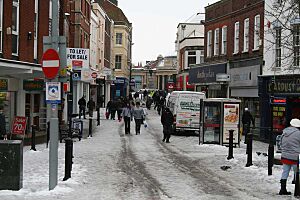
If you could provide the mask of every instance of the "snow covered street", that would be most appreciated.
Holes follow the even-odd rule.
[[[49,150],[43,145],[37,145],[37,152],[29,151],[30,147],[24,147],[24,172],[23,188],[19,191],[0,191],[0,200],[17,200],[21,199],[36,200],[64,199],[68,200],[79,199],[94,200],[103,199],[112,200],[125,199],[153,200],[160,199],[230,199],[295,199],[291,196],[285,197],[277,195],[280,185],[281,166],[274,166],[272,176],[267,176],[267,157],[263,155],[258,155],[254,152],[267,152],[267,144],[259,142],[253,142],[253,166],[246,168],[245,166],[247,159],[245,152],[246,145],[241,141],[241,148],[234,148],[234,159],[227,161],[228,148],[217,145],[198,145],[198,137],[172,136],[169,144],[162,142],[162,127],[160,123],[160,117],[152,109],[146,119],[148,124],[147,128],[141,127],[141,135],[134,135],[134,122],[131,123],[131,135],[124,135],[124,123],[110,120],[101,120],[101,125],[96,128],[93,137],[74,142],[74,153],[72,178],[67,181],[63,182],[64,172],[64,144],[60,144],[59,151],[59,184],[53,191],[48,191],[48,158]],[[294,187],[291,175],[288,181],[288,190],[294,193]],[[220,166],[230,166],[231,168],[224,171]],[[104,119],[104,110],[100,116]]]

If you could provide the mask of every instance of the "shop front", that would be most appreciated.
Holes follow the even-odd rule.
[[[260,134],[260,138],[268,140],[271,128],[273,128],[274,137],[281,134],[284,128],[289,126],[290,120],[294,118],[300,118],[300,75],[282,75],[278,76],[259,76],[259,88],[260,112],[261,119],[260,120],[261,127]]]
[[[129,82],[127,78],[121,77],[116,77],[116,80],[114,80],[112,85],[111,86],[111,99],[115,99],[122,96],[122,97],[126,97],[127,95],[127,88],[129,84]]]
[[[207,65],[206,65],[194,67],[189,70],[189,84],[195,84],[196,86],[196,91],[206,92],[206,97],[209,98],[226,98],[228,95],[228,83],[224,81],[221,82],[217,81],[217,75],[220,74],[227,74],[227,63],[219,63],[221,64]]]
[[[241,106],[243,108],[248,108],[255,119],[256,127],[259,127],[260,117],[259,109],[258,86],[258,77],[260,74],[261,65],[260,67],[261,59],[253,59],[251,60],[239,61],[230,63],[230,80],[229,84],[230,90],[230,97],[237,98],[242,101]]]

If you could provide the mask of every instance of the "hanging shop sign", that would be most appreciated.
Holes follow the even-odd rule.
[[[0,91],[7,91],[8,89],[8,79],[0,79]]]
[[[24,135],[25,133],[27,121],[27,118],[26,117],[16,116],[13,121],[12,130],[12,134]]]
[[[23,80],[23,90],[28,91],[43,91],[45,86],[45,84],[43,80]]]
[[[46,102],[49,104],[56,104],[61,103],[61,83],[59,82],[47,82],[46,85]]]
[[[67,60],[67,68],[72,70],[76,70],[87,69],[89,68],[89,49],[77,48],[67,48],[67,56],[66,54]]]

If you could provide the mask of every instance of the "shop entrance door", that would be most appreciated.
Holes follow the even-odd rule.
[[[40,129],[40,122],[39,124],[40,118],[40,107],[41,95],[39,94],[31,94],[27,93],[26,96],[25,113],[28,118],[27,129],[28,130],[30,131],[31,129],[31,125],[36,125],[38,130]]]

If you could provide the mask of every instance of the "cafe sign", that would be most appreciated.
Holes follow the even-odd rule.
[[[270,80],[268,84],[268,92],[271,93],[300,93],[300,78],[298,78],[292,79],[294,78],[286,79],[281,79],[278,77],[276,77],[273,84],[273,92],[272,89],[272,81]]]
[[[0,79],[0,91],[8,91],[8,79]]]

